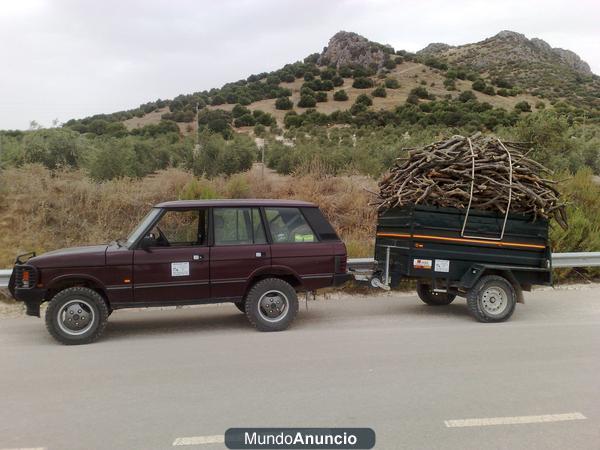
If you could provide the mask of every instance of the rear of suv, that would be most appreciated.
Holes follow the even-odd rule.
[[[47,253],[39,256],[23,255],[17,259],[9,285],[12,296],[27,303],[27,314],[39,316],[41,302],[50,301],[46,313],[46,326],[53,337],[65,344],[90,343],[101,335],[111,311],[123,308],[182,305],[233,302],[259,331],[278,331],[286,329],[298,313],[298,293],[342,284],[348,280],[345,246],[316,205],[307,202],[275,200],[169,201],[156,205],[125,240],[119,240],[107,245],[70,248]]]

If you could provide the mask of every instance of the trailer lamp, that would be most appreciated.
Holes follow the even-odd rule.
[[[23,285],[29,284],[30,278],[30,273],[28,270],[24,270],[22,274],[22,281]]]
[[[425,246],[421,243],[415,243],[414,246],[415,244],[415,248],[422,248]]]

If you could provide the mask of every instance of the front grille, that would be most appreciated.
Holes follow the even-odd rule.
[[[14,272],[15,288],[32,288],[36,286],[37,280],[37,273],[35,269],[31,266],[19,265],[14,266]]]

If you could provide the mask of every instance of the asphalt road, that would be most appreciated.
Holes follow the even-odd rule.
[[[529,294],[509,323],[480,325],[469,316],[463,299],[447,307],[427,307],[413,295],[310,301],[308,313],[303,306],[293,328],[281,333],[256,333],[232,304],[170,311],[117,311],[112,316],[103,339],[91,345],[67,347],[56,344],[45,331],[43,321],[31,317],[0,319],[0,448],[95,449],[222,449],[224,444],[173,445],[178,438],[195,437],[190,442],[218,440],[227,428],[256,426],[371,427],[377,434],[377,449],[600,449],[600,286],[569,290],[546,290]],[[491,418],[504,424],[485,426],[482,420],[464,422],[474,426],[448,426],[450,420]]]

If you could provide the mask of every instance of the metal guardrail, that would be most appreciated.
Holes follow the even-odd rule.
[[[600,267],[600,252],[575,252],[571,253],[552,253],[552,264],[554,268],[590,267]],[[348,267],[354,269],[368,269],[374,262],[374,258],[356,258],[354,259],[348,259]],[[0,288],[7,287],[12,270],[0,270]]]

